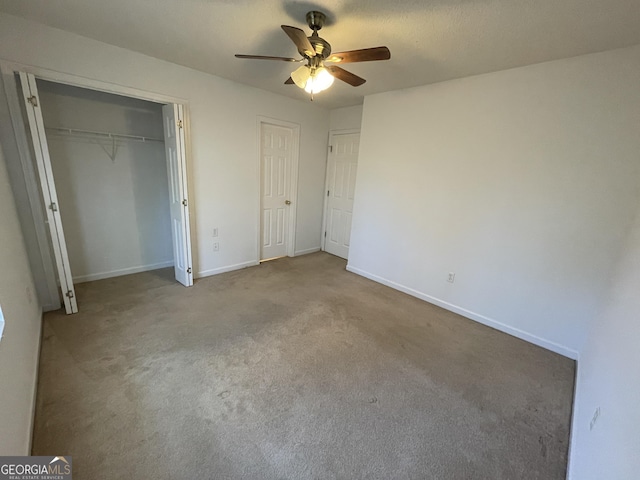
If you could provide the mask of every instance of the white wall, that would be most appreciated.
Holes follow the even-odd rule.
[[[30,445],[41,327],[41,310],[35,296],[35,288],[32,278],[5,164],[3,153],[0,148],[0,266],[0,306],[5,322],[3,337],[0,341],[0,455],[30,455]]]
[[[578,376],[575,395],[569,474],[569,478],[577,480],[603,479],[630,480],[637,479],[640,468],[640,409],[640,378],[638,371],[640,359],[640,210],[622,255],[610,289],[605,310],[597,317],[589,333],[586,347],[581,353],[578,365]],[[589,425],[598,406],[601,410],[592,430]]]
[[[53,170],[72,273],[76,282],[88,281],[173,265],[167,172],[163,142],[119,141],[113,161],[109,156],[113,145],[107,140],[91,140],[86,135],[74,136],[56,134],[52,127],[116,133],[163,139],[162,108],[160,104],[43,81],[37,81]]]
[[[602,303],[615,260],[640,200],[640,136],[638,130],[640,107],[640,46],[568,59],[432,85],[371,96],[365,99],[349,264],[350,269],[574,358],[586,338],[586,328]],[[456,272],[455,283],[447,283],[448,272]]]
[[[355,105],[357,106],[346,107],[330,110],[330,131],[341,130],[356,130],[361,128],[363,105]]]
[[[194,270],[197,275],[205,275],[255,263],[258,255],[259,201],[259,170],[257,136],[257,116],[263,116],[283,120],[301,125],[296,237],[296,252],[319,248],[322,212],[329,112],[309,102],[295,100],[234,83],[217,77],[4,14],[0,14],[0,58],[11,61],[182,99],[188,103],[191,127],[191,148],[192,160],[189,171],[191,192],[192,238],[194,253]],[[220,252],[213,252],[213,227],[219,228]],[[12,156],[7,157],[8,162],[18,161]],[[235,61],[230,53],[229,61]]]

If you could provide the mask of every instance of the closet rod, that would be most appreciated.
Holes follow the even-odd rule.
[[[57,134],[68,135],[74,136],[75,135],[85,138],[95,137],[95,138],[99,139],[132,140],[146,142],[164,142],[164,139],[132,135],[86,130],[66,128],[56,127],[47,127],[46,129]]]

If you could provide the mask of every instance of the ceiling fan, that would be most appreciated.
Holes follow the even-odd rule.
[[[307,37],[304,31],[293,26],[281,25],[281,27],[294,43],[303,59],[283,57],[235,54],[236,58],[270,60],[305,63],[295,70],[284,84],[294,84],[311,94],[312,101],[313,95],[331,87],[335,77],[355,87],[365,84],[366,80],[334,64],[387,60],[391,57],[389,49],[385,46],[334,53],[331,53],[331,45],[317,34],[323,26],[327,17],[324,13],[317,11],[311,11],[306,14],[306,20],[309,27],[313,32],[311,36]]]

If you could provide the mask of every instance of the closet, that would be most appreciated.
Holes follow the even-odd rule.
[[[73,284],[173,266],[177,280],[187,286],[192,284],[190,241],[186,187],[186,163],[182,105],[164,104],[46,80],[20,72],[17,94],[23,96],[22,113],[25,122],[34,176],[43,211],[43,221],[48,225],[47,246],[60,295],[69,314],[78,310]]]
[[[169,208],[169,197],[162,122],[162,106],[150,102],[39,80],[38,85],[45,129],[72,275],[74,283],[78,283],[159,268],[173,266]]]

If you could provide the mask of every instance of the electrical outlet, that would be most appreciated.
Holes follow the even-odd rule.
[[[600,415],[600,407],[597,407],[590,422],[590,430],[594,430],[593,429]]]
[[[455,273],[453,272],[449,272],[447,281],[450,283],[454,283],[455,279]]]
[[[214,242],[213,245],[213,251],[215,252],[219,251],[220,245],[219,247],[219,242]]]
[[[218,237],[218,229],[217,227],[213,229],[213,237]]]

